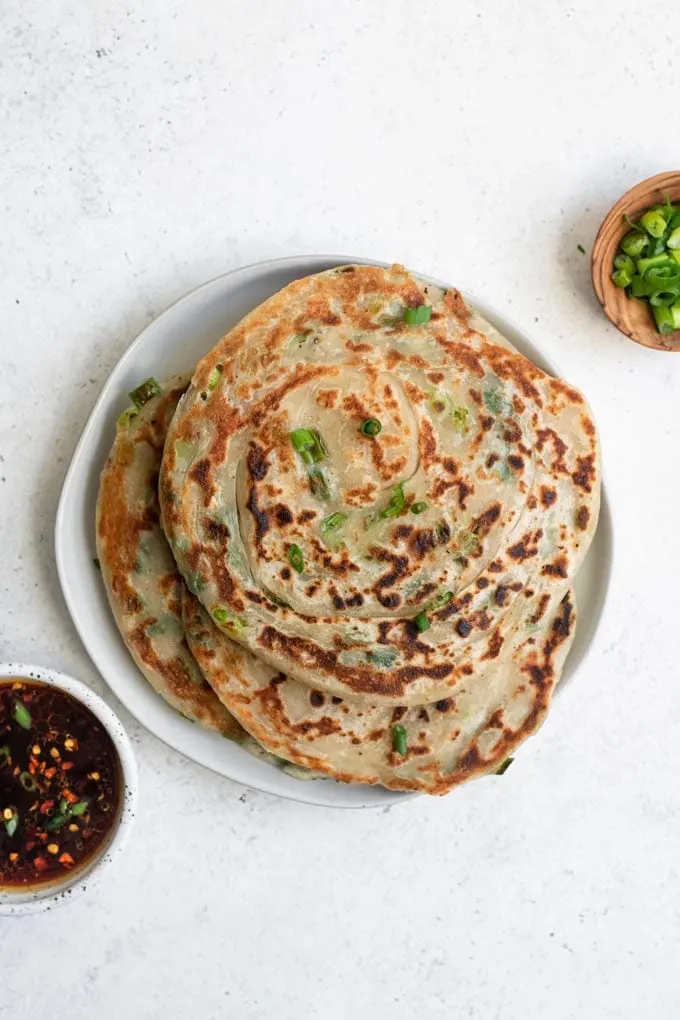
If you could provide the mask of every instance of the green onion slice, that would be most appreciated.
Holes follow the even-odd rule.
[[[153,398],[160,395],[161,391],[160,387],[155,378],[150,377],[128,394],[136,408],[140,408]]]
[[[219,624],[227,626],[238,633],[242,632],[246,627],[245,621],[234,615],[226,609],[221,607],[213,610],[213,617]]]
[[[302,551],[299,545],[293,543],[288,550],[288,559],[295,572],[302,573],[304,569],[304,560]]]
[[[319,433],[315,430],[300,428],[290,432],[289,436],[293,446],[306,464],[311,464],[316,463],[322,460],[326,457],[328,452],[322,439]]]
[[[323,519],[320,523],[320,529],[323,534],[338,530],[345,522],[348,518],[349,514],[342,512],[336,512]]]
[[[37,789],[37,783],[33,775],[26,771],[21,771],[19,777],[20,783],[24,790],[31,792]]]
[[[514,757],[509,757],[503,761],[499,767],[495,772],[495,775],[503,775],[514,761]]]
[[[69,816],[61,813],[57,813],[48,822],[45,827],[47,831],[55,831],[65,824]]]
[[[18,827],[18,814],[14,808],[12,808],[13,813],[10,818],[4,820],[4,826],[8,836],[10,837],[14,836]]]
[[[429,612],[435,612],[446,606],[450,602],[453,597],[453,593],[450,591],[445,591],[432,600],[427,604],[426,609]]]
[[[127,425],[132,419],[138,415],[138,408],[134,407],[130,407],[121,413],[117,420],[116,424],[122,427]]]
[[[403,757],[407,754],[407,732],[405,727],[401,724],[397,724],[392,727],[392,741],[394,750]]]
[[[640,218],[640,224],[650,236],[657,238],[661,237],[665,232],[667,224],[667,220],[663,214],[657,209],[652,209],[644,213]]]
[[[625,254],[634,257],[639,257],[648,247],[649,240],[645,233],[638,230],[632,230],[622,239],[620,247]]]
[[[413,502],[409,508],[411,513],[418,515],[426,511],[428,504],[423,501]]]
[[[223,370],[223,366],[221,364],[217,364],[212,370],[209,377],[208,382],[208,390],[210,391],[214,390],[218,383],[221,376]]]
[[[27,730],[31,728],[32,720],[30,713],[26,707],[19,699],[14,701],[12,712],[12,716],[19,726]]]
[[[382,424],[377,418],[370,418],[363,422],[360,428],[361,433],[367,436],[374,437],[378,435],[382,430]]]
[[[416,307],[405,307],[403,314],[403,321],[410,325],[418,325],[427,323],[430,319],[432,312],[432,306],[421,305]]]
[[[81,816],[87,812],[89,805],[87,800],[82,800],[72,806],[71,812],[72,816],[77,817]]]
[[[413,618],[413,623],[419,633],[425,633],[430,627],[430,620],[424,611],[422,611]]]
[[[313,494],[322,500],[326,500],[330,499],[330,491],[326,477],[324,473],[321,469],[315,467],[309,474],[310,488]]]
[[[0,768],[2,768],[9,763],[11,759],[10,748],[6,745],[2,745],[4,746],[0,746]]]
[[[403,483],[399,483],[394,489],[388,505],[380,512],[379,516],[383,519],[396,517],[404,509],[405,501],[405,497]]]

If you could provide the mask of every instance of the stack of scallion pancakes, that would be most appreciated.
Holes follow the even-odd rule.
[[[572,584],[596,529],[600,491],[598,434],[581,393],[540,370],[466,304],[457,290],[445,291],[412,277],[403,267],[345,266],[296,281],[251,312],[196,366],[192,379],[147,380],[132,395],[135,406],[120,416],[114,446],[102,475],[97,514],[98,556],[115,619],[139,668],[158,693],[187,717],[303,774],[441,795],[470,778],[501,770],[520,742],[541,726],[574,636],[576,613]]]

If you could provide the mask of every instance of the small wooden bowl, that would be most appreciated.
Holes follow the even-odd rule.
[[[647,301],[627,297],[625,290],[614,285],[611,279],[613,264],[621,239],[631,228],[624,219],[624,214],[635,220],[650,207],[661,204],[667,196],[672,203],[680,202],[680,170],[657,175],[639,183],[618,200],[601,225],[592,251],[592,280],[596,295],[606,315],[617,329],[636,342],[654,350],[680,352],[680,329],[662,336],[657,330]]]

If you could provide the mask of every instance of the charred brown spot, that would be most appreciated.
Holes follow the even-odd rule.
[[[482,657],[482,660],[491,660],[497,658],[504,643],[504,639],[499,630],[495,630],[489,639],[486,651]]]
[[[409,538],[412,533],[413,533],[414,529],[411,525],[405,525],[401,524],[394,529],[393,534],[395,540],[403,540]]]
[[[459,635],[463,637],[467,637],[472,631],[472,626],[467,620],[463,619],[456,623],[455,628]]]
[[[562,578],[567,578],[568,574],[567,567],[567,559],[563,556],[557,559],[551,564],[547,564],[541,569],[541,574],[545,576],[550,576]]]
[[[504,605],[507,599],[508,595],[508,587],[504,585],[499,585],[496,590],[494,598],[497,605],[502,606]]]
[[[520,541],[512,545],[507,551],[508,555],[517,562],[523,562],[527,559],[537,555],[538,551],[538,542],[543,533],[541,528],[534,532],[525,534]]]
[[[460,508],[464,510],[468,508],[466,503],[467,497],[474,493],[474,487],[470,485],[464,480],[460,480],[457,484],[458,496],[458,503]]]
[[[590,511],[585,505],[578,508],[576,515],[576,524],[579,529],[583,531],[587,529],[590,517]]]
[[[399,722],[407,712],[407,708],[403,706],[398,706],[393,709],[391,720],[394,723]]]
[[[491,416],[482,416],[480,419],[480,423],[482,428],[485,432],[489,431],[493,428],[494,422],[494,418]]]
[[[216,490],[211,480],[211,473],[210,462],[207,458],[203,458],[194,464],[189,473],[189,477],[201,488],[203,495],[203,500],[205,507],[209,504]]]
[[[293,515],[288,507],[283,504],[278,504],[272,509],[276,520],[279,525],[284,526],[293,522]]]
[[[508,443],[517,443],[522,437],[522,432],[519,425],[511,419],[506,420],[506,426],[503,435],[504,440]]]
[[[485,537],[500,517],[502,508],[501,503],[494,503],[478,516],[472,519],[470,526],[470,530],[479,538]]]
[[[451,699],[443,699],[435,702],[435,707],[439,712],[444,713],[448,712],[452,705]]]
[[[347,608],[356,608],[361,606],[364,602],[364,598],[361,593],[357,592],[345,600]]]
[[[211,517],[207,517],[203,522],[205,531],[208,537],[215,541],[226,542],[230,537],[230,531],[227,525]]]
[[[280,575],[283,580],[289,580],[291,576],[291,571],[289,567],[285,566],[280,570]]]
[[[572,479],[577,486],[587,492],[591,492],[596,479],[595,460],[594,455],[590,454],[589,455],[577,458],[577,468],[572,474]]]
[[[478,589],[483,589],[489,586],[489,582],[488,578],[482,576],[477,579],[476,584]]]
[[[544,615],[550,602],[550,596],[546,593],[541,596],[536,610],[530,619],[532,624],[537,624]]]
[[[270,528],[270,523],[268,515],[265,511],[261,510],[258,504],[257,491],[255,487],[251,487],[246,505],[254,518],[256,530],[256,541],[259,543]]]
[[[555,489],[545,485],[541,485],[541,501],[543,506],[547,508],[554,504],[557,498],[557,493]]]
[[[248,453],[247,464],[251,478],[255,481],[261,481],[266,475],[270,467],[265,454],[261,447],[252,442]]]
[[[320,691],[312,690],[309,697],[310,703],[315,707],[319,707],[323,705],[325,700],[323,695]]]
[[[510,454],[507,458],[507,462],[509,466],[513,471],[520,472],[524,469],[524,461],[522,457],[514,454]]]
[[[300,524],[304,524],[309,522],[315,519],[317,515],[316,511],[312,510],[302,510],[298,515],[297,519]]]
[[[495,453],[492,453],[487,457],[486,464],[487,469],[491,469],[500,459],[499,455]]]

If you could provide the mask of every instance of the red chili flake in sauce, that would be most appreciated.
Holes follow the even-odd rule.
[[[120,767],[114,744],[104,727],[87,708],[59,689],[33,680],[0,680],[0,886],[28,885],[52,881],[86,864],[108,838],[118,815],[122,785]]]

